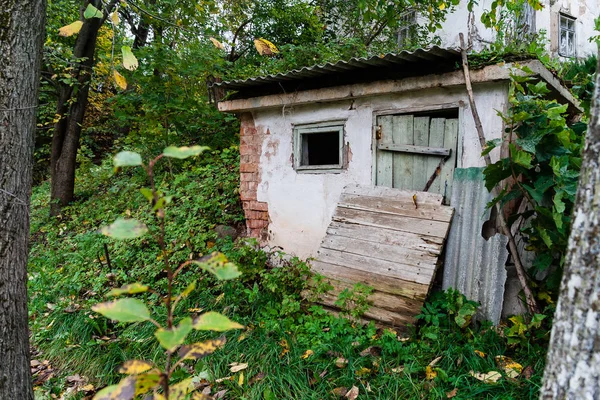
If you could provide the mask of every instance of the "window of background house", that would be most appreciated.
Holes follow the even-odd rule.
[[[414,40],[416,35],[417,25],[417,16],[416,11],[412,10],[402,14],[399,18],[399,24],[397,40],[398,46],[400,48],[404,48],[409,46]]]
[[[566,57],[576,57],[575,26],[576,19],[563,14],[559,14],[559,55]]]
[[[314,171],[341,170],[344,165],[343,159],[344,139],[344,122],[337,122],[303,125],[299,125],[294,128],[294,142],[295,146],[294,157],[295,168],[300,171]]]

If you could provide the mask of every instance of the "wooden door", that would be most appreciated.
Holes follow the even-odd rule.
[[[452,118],[414,115],[387,115],[378,117],[377,122],[376,171],[376,185],[414,191],[423,191],[428,181],[440,163],[444,159],[439,176],[437,176],[428,191],[444,195],[445,201],[448,205],[451,192],[453,174],[456,163],[456,154],[458,138],[458,118]]]

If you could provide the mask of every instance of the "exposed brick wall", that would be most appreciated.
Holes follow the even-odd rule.
[[[260,170],[259,166],[263,140],[264,140],[265,134],[256,129],[253,118],[251,113],[245,113],[241,115],[240,142],[240,194],[246,219],[247,232],[249,236],[257,238],[261,240],[266,240],[268,235],[268,227],[269,223],[268,206],[266,202],[261,202],[257,200],[257,190],[260,179]]]

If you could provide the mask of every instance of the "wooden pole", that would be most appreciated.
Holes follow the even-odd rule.
[[[504,234],[508,237],[509,250],[514,261],[518,278],[523,289],[529,312],[532,314],[540,313],[533,294],[529,286],[526,273],[520,258],[517,246],[513,235],[508,225],[504,216],[503,211],[499,203],[495,204],[499,221]],[[466,87],[469,99],[470,106],[482,150],[485,149],[486,141],[482,125],[475,102],[471,83],[467,55],[464,40],[464,35],[459,33],[461,49],[462,63]],[[488,166],[492,164],[489,154],[485,154],[484,159]],[[494,198],[499,194],[498,188],[496,187],[491,191]]]

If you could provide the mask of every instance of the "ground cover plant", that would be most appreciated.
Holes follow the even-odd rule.
[[[271,260],[280,256],[253,243],[217,234],[216,225],[236,226],[243,220],[237,194],[238,160],[236,147],[207,154],[200,159],[166,163],[156,171],[157,190],[173,196],[168,218],[180,223],[166,224],[165,238],[172,248],[168,255],[177,263],[219,250],[240,268],[242,274],[237,280],[219,281],[194,270],[183,270],[179,278],[182,288],[197,280],[196,289],[179,302],[181,313],[196,315],[215,310],[246,326],[246,330],[226,332],[227,343],[212,355],[196,362],[185,362],[171,375],[174,383],[192,376],[199,391],[229,399],[302,399],[357,398],[387,399],[394,398],[535,398],[541,381],[548,320],[528,324],[515,318],[508,327],[497,329],[470,321],[476,306],[454,291],[436,295],[422,311],[419,325],[401,333],[351,321],[358,315],[347,309],[350,320],[339,318],[304,300],[301,293],[306,290],[310,272],[306,263],[288,256],[280,260],[284,268],[273,268]],[[48,218],[48,185],[35,188],[32,215],[32,244],[30,268],[30,315],[35,349],[37,398],[91,398],[96,390],[120,381],[119,367],[129,359],[142,359],[160,365],[165,356],[154,338],[155,327],[150,323],[118,324],[91,311],[93,305],[106,300],[105,292],[135,282],[148,282],[160,290],[167,284],[158,245],[144,236],[127,242],[114,241],[100,234],[97,229],[120,217],[135,218],[149,224],[153,217],[142,211],[149,201],[137,189],[146,183],[143,172],[127,168],[115,175],[110,160],[99,166],[80,171],[78,199],[56,222]],[[214,339],[221,334],[193,330],[185,343]],[[339,300],[342,305],[367,290],[361,287]],[[152,312],[163,307],[159,297],[148,296]],[[509,358],[519,364],[510,366]]]

